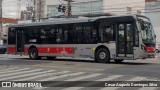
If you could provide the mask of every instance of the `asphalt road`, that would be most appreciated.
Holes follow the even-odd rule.
[[[96,63],[92,60],[91,59],[71,58],[58,58],[55,60],[46,60],[45,58],[41,60],[31,60],[26,56],[4,55],[0,55],[0,81],[160,81],[160,54],[157,54],[157,56],[158,57],[144,60],[127,60],[122,63],[118,64],[116,64],[113,60],[112,62],[108,64]],[[36,90],[34,89],[41,90],[130,90],[128,89],[135,90],[160,90],[160,88],[158,87],[146,87],[148,88],[142,87],[122,87],[92,87],[97,85],[99,83],[97,82],[85,82],[85,84],[81,82],[71,82],[75,84],[76,84],[77,87],[61,87],[67,83],[65,82],[58,82],[56,83],[50,83],[46,85],[53,86],[53,87],[30,88],[0,88],[0,90],[11,90],[9,89],[18,90]],[[91,87],[85,87],[87,86],[93,86]],[[78,86],[81,85],[81,87]]]

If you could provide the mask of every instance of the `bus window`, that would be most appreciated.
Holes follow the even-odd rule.
[[[69,40],[70,44],[76,44],[84,42],[83,41],[83,37],[82,39],[83,33],[82,28],[83,30],[81,22],[80,24],[74,24],[72,29],[72,24],[69,28]],[[70,29],[71,29],[71,30],[70,31]]]
[[[57,33],[56,38],[57,43],[61,43],[66,44],[68,43],[68,25],[60,25],[57,29],[57,32],[56,35]]]
[[[33,43],[40,44],[40,36],[39,38],[40,34],[39,29],[36,27],[28,27],[26,31],[25,32],[25,43],[28,44]]]
[[[120,24],[119,27],[119,41],[124,41],[124,31],[125,30],[124,26],[125,28],[124,24]]]
[[[16,39],[15,28],[11,28],[9,29],[8,38],[8,44],[16,44]]]
[[[139,35],[138,30],[139,29],[135,28],[135,45],[138,46],[139,46]]]
[[[56,42],[56,31],[55,27],[48,26],[47,28],[43,28],[39,31],[41,31],[41,38],[42,44],[55,44]]]
[[[87,44],[91,44],[93,42],[92,38],[93,40],[92,35],[92,30],[93,28],[91,24],[89,23],[85,23],[83,29],[84,29],[83,32],[83,43]]]
[[[82,43],[83,41],[83,37],[82,39],[83,33],[82,28],[83,30],[82,24],[75,24],[74,30],[75,30],[74,36],[75,38],[75,42],[78,43]]]
[[[62,43],[63,41],[63,37],[62,28],[60,27],[58,27],[57,30],[58,31],[56,37],[56,42],[58,43]]]
[[[106,25],[102,26],[102,42],[107,42],[116,40],[115,39],[114,34],[113,25]]]

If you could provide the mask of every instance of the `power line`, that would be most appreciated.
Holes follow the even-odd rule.
[[[61,4],[65,4],[60,0],[59,1]]]

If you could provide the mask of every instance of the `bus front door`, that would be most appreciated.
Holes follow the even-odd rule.
[[[118,24],[117,33],[117,46],[116,44],[117,48],[117,57],[123,57],[121,58],[125,57],[129,58],[133,58],[133,28],[132,23],[120,23]]]
[[[16,32],[16,52],[20,54],[24,53],[24,30],[20,29],[17,29]]]

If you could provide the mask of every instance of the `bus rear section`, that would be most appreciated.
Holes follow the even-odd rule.
[[[8,46],[7,53],[12,54],[29,55],[30,59],[39,59],[42,57],[46,57],[49,59],[54,59],[57,57],[75,57],[90,58],[94,58],[98,62],[107,63],[111,60],[115,60],[115,62],[121,62],[124,60],[132,60],[144,58],[149,58],[150,56],[154,57],[155,53],[155,39],[153,30],[150,22],[148,18],[134,15],[135,16],[126,16],[100,17],[84,19],[75,19],[69,20],[67,19],[63,21],[58,21],[45,23],[41,22],[33,24],[26,24],[14,25],[9,27],[8,36]],[[147,19],[147,21],[144,20]]]

